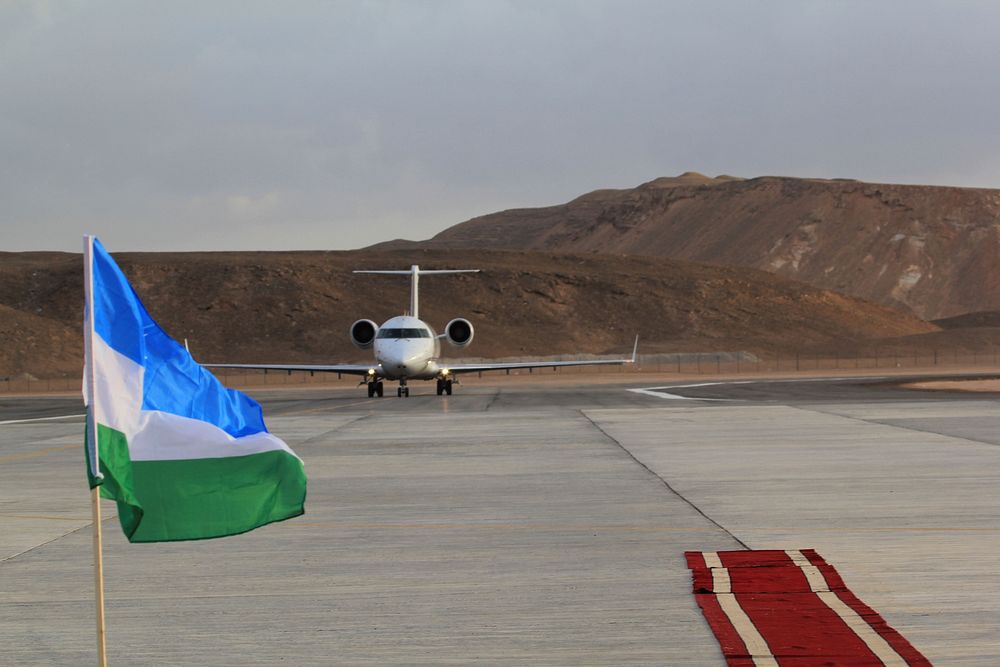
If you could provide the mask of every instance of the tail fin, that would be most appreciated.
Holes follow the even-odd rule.
[[[420,269],[418,265],[412,265],[410,270],[356,270],[352,273],[361,274],[404,275],[411,275],[411,288],[410,315],[415,318],[419,318],[418,309],[419,304],[418,293],[419,275],[449,274],[479,272],[479,269],[466,269],[424,270]]]

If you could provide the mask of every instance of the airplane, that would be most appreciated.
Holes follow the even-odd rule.
[[[312,365],[308,364],[202,364],[208,367],[219,368],[322,372],[332,372],[362,376],[361,384],[367,385],[367,397],[384,397],[384,381],[398,381],[397,397],[409,397],[409,380],[435,380],[437,395],[452,395],[454,384],[458,383],[457,375],[472,372],[570,366],[634,364],[636,360],[638,337],[635,342],[631,358],[570,361],[544,361],[451,364],[440,358],[441,339],[458,348],[465,348],[473,341],[474,327],[468,319],[457,317],[448,322],[440,335],[426,322],[419,318],[419,276],[480,272],[478,269],[457,269],[427,270],[413,264],[409,270],[355,270],[355,274],[408,275],[411,280],[410,308],[408,313],[388,319],[380,326],[370,319],[359,319],[350,326],[349,333],[352,343],[360,349],[373,349],[374,363],[369,365],[353,364]]]

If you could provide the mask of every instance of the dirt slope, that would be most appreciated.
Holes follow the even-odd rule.
[[[510,210],[475,218],[446,230],[419,247],[456,248],[523,249],[581,253],[592,252],[642,254],[729,266],[752,267],[898,308],[907,309],[929,320],[975,311],[1000,310],[1000,190],[864,183],[855,181],[764,177],[745,180],[727,177],[710,178],[690,172],[675,178],[660,178],[630,190],[597,190],[560,206]],[[407,242],[394,242],[380,247],[405,247]]]
[[[425,278],[421,283],[421,315],[440,330],[454,316],[468,317],[477,329],[474,343],[463,351],[445,347],[445,355],[493,357],[629,351],[635,334],[640,334],[642,352],[795,349],[811,344],[842,344],[875,337],[898,337],[935,331],[938,327],[890,309],[753,270],[713,267],[655,258],[476,251],[415,250],[382,252],[168,253],[129,253],[115,255],[154,317],[175,339],[189,338],[196,357],[204,361],[259,362],[321,362],[367,360],[366,353],[351,346],[346,332],[353,321],[364,316],[379,322],[402,311],[408,303],[408,279],[353,275],[352,268],[406,268],[415,263],[428,268],[481,268],[483,273]],[[82,281],[79,255],[53,253],[0,253],[0,377],[29,372],[39,377],[80,373]]]

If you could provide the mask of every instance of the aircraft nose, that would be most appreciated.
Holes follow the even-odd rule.
[[[383,367],[398,374],[410,376],[422,371],[427,362],[423,355],[417,354],[407,354],[405,350],[394,349],[384,351],[380,360]]]

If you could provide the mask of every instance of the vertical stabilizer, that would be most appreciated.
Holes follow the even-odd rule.
[[[415,318],[419,318],[419,302],[418,289],[420,270],[418,265],[411,265],[411,284],[410,307],[410,315]]]
[[[455,269],[433,270],[421,270],[418,265],[412,265],[409,270],[356,270],[352,273],[361,274],[404,275],[411,275],[410,316],[419,318],[419,276],[424,275],[466,273],[479,272],[479,269]]]

